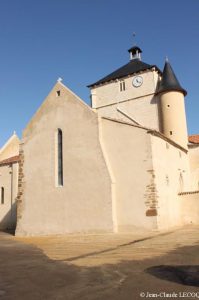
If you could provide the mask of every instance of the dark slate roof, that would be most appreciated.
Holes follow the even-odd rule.
[[[182,88],[171,66],[169,62],[167,61],[166,60],[162,76],[162,80],[160,82],[157,92],[160,93],[168,91],[179,91],[181,92],[186,96],[187,93],[186,90]]]
[[[139,51],[137,52],[142,53],[142,51],[139,47],[135,46],[131,47],[128,51],[129,52],[136,53],[136,51]]]
[[[144,71],[148,69],[155,68],[158,72],[162,73],[157,66],[147,64],[138,59],[133,59],[128,63],[100,80],[92,84],[88,85],[88,87],[92,87],[109,81],[119,79],[123,77]]]

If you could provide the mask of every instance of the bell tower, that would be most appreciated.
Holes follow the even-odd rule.
[[[188,141],[187,126],[185,110],[184,98],[187,93],[181,86],[167,58],[166,60],[161,80],[158,88],[158,92],[160,96],[161,113],[162,121],[162,131],[165,136],[171,139],[183,147],[187,148]]]
[[[136,59],[141,60],[141,55],[142,51],[139,47],[135,46],[133,46],[133,47],[128,50],[128,51],[130,54],[130,60],[132,60]]]
[[[162,73],[156,65],[153,65],[143,62],[141,58],[142,49],[135,45],[128,50],[130,57],[129,62],[96,82],[88,86],[91,91],[91,105],[94,110],[97,111],[100,116],[107,117],[130,122],[134,124],[140,125],[159,130],[160,128],[158,104],[159,102],[158,96],[156,96],[156,91],[159,78]]]

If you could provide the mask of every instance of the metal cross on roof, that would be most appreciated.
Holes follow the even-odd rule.
[[[135,46],[136,45],[136,41],[135,36],[136,38],[136,34],[137,33],[133,32],[133,43],[134,41],[133,45]]]

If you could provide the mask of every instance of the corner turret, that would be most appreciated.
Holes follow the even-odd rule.
[[[168,60],[166,60],[161,80],[159,84],[158,91],[157,91],[160,95],[160,100],[162,120],[162,131],[165,136],[173,140],[182,146],[187,149],[188,139],[186,118],[184,101],[184,97],[187,93],[185,89],[182,88]]]
[[[171,66],[167,58],[166,59],[165,64],[162,76],[162,79],[158,88],[158,91],[159,93],[171,91],[175,91],[182,92],[186,97],[187,93],[186,90],[182,88]]]

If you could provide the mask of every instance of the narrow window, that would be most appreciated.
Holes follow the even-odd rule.
[[[1,187],[1,204],[4,204],[4,187]]]
[[[184,183],[183,176],[180,172],[179,183],[179,191],[180,193],[183,192],[184,187]]]
[[[172,131],[170,131],[170,135],[172,135]]]
[[[60,129],[58,129],[57,136],[57,161],[58,171],[57,169],[58,173],[57,175],[58,177],[58,186],[63,186],[63,143],[62,130]]]
[[[125,81],[120,81],[120,91],[124,91],[125,89]]]
[[[56,90],[56,96],[59,97],[61,93],[59,89],[57,92]]]

